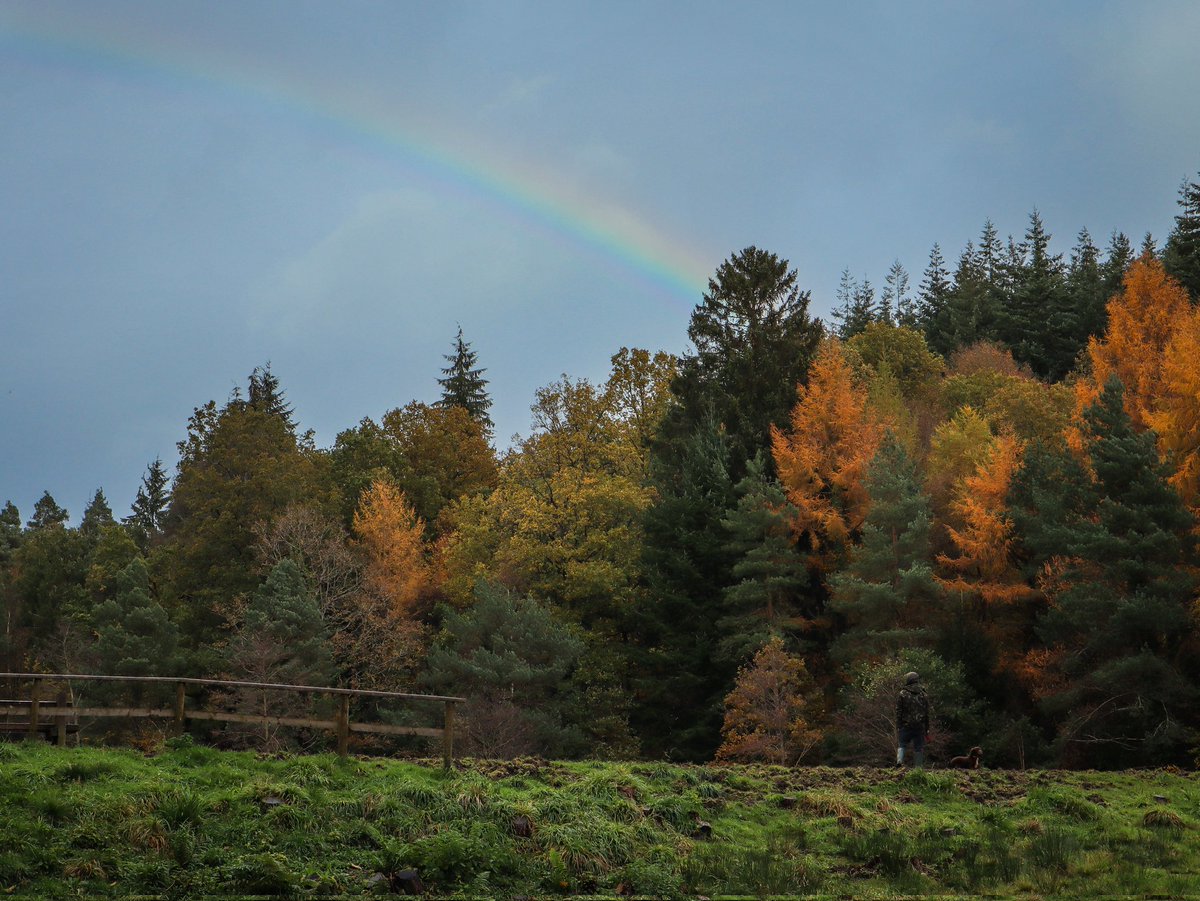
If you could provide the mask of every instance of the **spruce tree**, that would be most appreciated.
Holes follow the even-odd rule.
[[[930,251],[929,260],[918,289],[917,312],[918,325],[932,345],[931,337],[936,328],[936,324],[943,316],[949,295],[953,287],[939,244],[935,243]]]
[[[1103,334],[1107,322],[1106,305],[1108,298],[1099,250],[1093,242],[1088,231],[1085,227],[1079,233],[1076,246],[1072,250],[1067,276],[1067,289],[1070,307],[1074,312],[1071,340],[1073,360],[1086,347],[1088,338]]]
[[[1061,255],[1052,255],[1049,250],[1050,235],[1045,229],[1038,213],[1035,209],[1030,216],[1030,224],[1025,236],[1023,263],[1010,265],[1009,274],[1013,281],[1006,304],[1000,313],[999,326],[1000,336],[1009,347],[1018,362],[1027,364],[1038,375],[1057,381],[1071,369],[1078,347],[1066,337],[1077,332],[1065,279],[1065,271]]]
[[[846,621],[846,629],[833,646],[833,656],[847,662],[880,657],[925,640],[924,627],[941,592],[931,569],[930,532],[932,521],[929,498],[922,489],[916,467],[895,436],[888,433],[870,465],[866,482],[872,503],[863,526],[861,544],[852,551],[848,566],[830,580],[833,589],[829,607]]]
[[[850,273],[848,269],[843,269],[837,291],[838,304],[833,310],[830,317],[838,323],[836,331],[839,338],[846,340],[862,332],[871,322],[875,321],[878,312],[875,308],[873,292],[868,283],[865,289]]]
[[[1187,289],[1194,302],[1200,301],[1200,181],[1186,181],[1180,186],[1178,203],[1180,210],[1175,219],[1175,225],[1167,240],[1163,253],[1163,261],[1166,271]]]
[[[627,632],[639,640],[634,651],[635,687],[642,702],[631,718],[647,752],[655,757],[668,752],[688,760],[708,760],[718,745],[723,700],[737,668],[714,657],[720,638],[718,622],[725,613],[724,590],[731,582],[735,556],[729,549],[729,533],[723,521],[736,501],[729,473],[728,438],[711,418],[684,443],[679,464],[666,465],[662,460],[652,461],[652,478],[659,500],[646,513],[643,563],[646,594],[631,612]]]
[[[899,260],[895,260],[889,269],[882,296],[882,305],[894,311],[894,323],[900,327],[918,328],[916,300],[909,292],[909,275]]]
[[[1103,295],[1106,301],[1121,291],[1125,274],[1135,258],[1131,244],[1127,236],[1118,231],[1113,231],[1101,271],[1103,282]]]
[[[442,388],[442,395],[439,405],[444,408],[460,407],[466,410],[471,417],[483,427],[489,436],[494,426],[488,412],[493,403],[487,391],[488,380],[482,376],[486,369],[477,367],[477,355],[464,340],[460,326],[455,339],[454,352],[443,357],[450,364],[441,370],[445,378],[437,379]]]
[[[671,389],[675,403],[664,418],[656,454],[677,461],[688,438],[713,414],[729,438],[730,472],[735,480],[741,477],[747,462],[769,445],[771,428],[785,424],[795,399],[796,386],[806,379],[808,367],[823,333],[822,323],[809,317],[810,294],[797,286],[797,272],[775,254],[750,246],[719,265],[700,304],[692,313],[688,333],[694,351],[683,356]]]
[[[727,613],[719,622],[721,657],[741,666],[774,634],[790,637],[792,644],[816,612],[806,594],[809,584],[807,560],[795,547],[791,532],[798,510],[789,502],[781,483],[767,474],[764,460],[759,455],[749,464],[746,475],[736,485],[737,505],[721,520],[729,535],[726,547],[737,559],[730,572],[736,581],[725,588],[724,597]]]
[[[1029,456],[1014,482],[1011,499],[1014,520],[1031,569],[1040,565],[1041,582],[1051,601],[1038,623],[1038,633],[1049,649],[1050,670],[1044,681],[1044,708],[1057,724],[1062,759],[1071,765],[1127,766],[1183,760],[1195,719],[1196,685],[1181,655],[1194,630],[1188,607],[1198,584],[1192,572],[1194,520],[1167,479],[1167,472],[1158,457],[1153,432],[1136,432],[1124,407],[1122,384],[1113,376],[1095,403],[1084,410],[1081,432],[1090,472],[1067,457],[1040,452]]]
[[[123,518],[123,522],[134,529],[142,543],[161,534],[167,516],[170,500],[169,478],[160,458],[156,458],[148,467],[131,508],[131,514]]]

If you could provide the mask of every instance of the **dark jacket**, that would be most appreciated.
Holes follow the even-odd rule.
[[[904,686],[899,695],[896,707],[896,721],[898,729],[910,729],[921,728],[925,733],[929,733],[930,713],[930,706],[928,697],[923,686],[918,683]]]

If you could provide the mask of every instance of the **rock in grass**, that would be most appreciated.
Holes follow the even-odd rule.
[[[406,895],[419,895],[424,893],[425,889],[417,871],[413,869],[407,869],[395,873],[391,879],[391,887],[394,892]]]

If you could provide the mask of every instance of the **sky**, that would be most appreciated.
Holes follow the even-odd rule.
[[[843,268],[880,286],[893,260],[904,264],[915,287],[936,241],[951,264],[986,221],[1020,238],[1035,207],[1063,254],[1085,226],[1103,248],[1113,230],[1165,239],[1173,224],[1179,185],[1200,171],[1200,3],[1182,2],[653,2],[649,0],[460,2],[83,0],[0,0],[0,503],[11,498],[26,520],[46,489],[77,518],[100,487],[118,517],[127,513],[147,464],[158,456],[171,469],[192,409],[244,385],[252,369],[269,361],[302,426],[327,448],[341,431],[414,400],[432,403],[458,327],[487,371],[499,446],[528,431],[535,390],[565,375],[601,382],[620,347],[686,352],[688,319],[717,265],[751,244],[790,260],[817,316],[828,317]]]

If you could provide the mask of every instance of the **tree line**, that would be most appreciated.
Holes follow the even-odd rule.
[[[251,373],[245,390],[194,409],[172,473],[160,459],[149,464],[128,515],[118,519],[99,490],[76,525],[47,491],[25,522],[11,501],[0,512],[0,666],[16,670],[207,676],[461,694],[470,753],[829,762],[879,761],[891,741],[889,712],[899,673],[920,670],[935,696],[935,748],[983,743],[992,762],[1105,767],[1190,762],[1197,744],[1200,643],[1196,544],[1200,481],[1200,184],[1187,182],[1164,249],[1147,236],[1138,254],[1119,232],[1102,254],[1085,230],[1064,262],[1035,211],[1023,239],[1001,242],[989,221],[950,273],[936,244],[918,288],[896,262],[878,299],[869,282],[844,272],[832,328],[809,315],[810,297],[785,259],[751,246],[720,264],[690,319],[684,355],[620,348],[604,382],[564,377],[536,391],[529,434],[496,452],[486,373],[460,328],[439,378],[437,403],[412,402],[345,430],[323,449],[301,428],[269,363]]]

